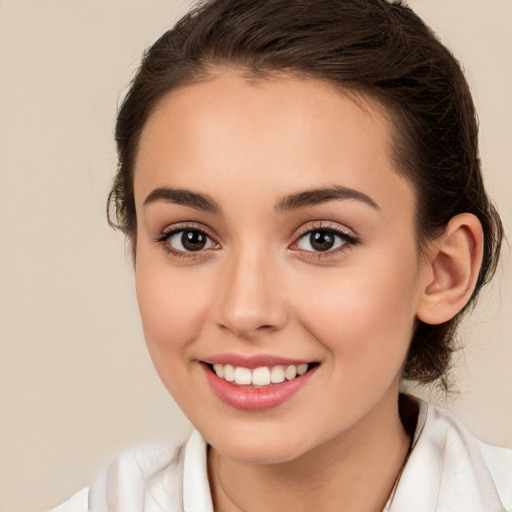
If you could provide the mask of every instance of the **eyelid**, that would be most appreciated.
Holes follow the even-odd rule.
[[[318,220],[320,221],[311,221],[304,224],[298,229],[294,236],[295,240],[306,234],[310,233],[314,231],[318,231],[323,230],[333,232],[336,234],[339,234],[355,241],[359,241],[359,236],[355,234],[352,230],[332,221]]]
[[[191,230],[191,231],[195,230],[199,231],[203,233],[212,239],[215,243],[219,244],[216,236],[211,229],[207,226],[203,224],[192,221],[184,221],[169,225],[162,229],[155,239],[157,242],[167,238],[172,234],[182,231]]]
[[[203,224],[191,221],[191,222],[184,221],[178,223],[172,224],[164,228],[154,239],[155,242],[161,245],[168,254],[174,257],[181,258],[186,258],[191,260],[204,257],[210,254],[212,250],[217,250],[221,248],[220,244],[216,236],[213,234],[211,229]],[[169,239],[176,234],[183,231],[198,231],[202,233],[210,239],[214,243],[216,247],[196,250],[198,251],[185,251],[177,249],[170,244]]]
[[[289,247],[293,250],[307,255],[306,257],[318,259],[331,256],[343,251],[345,251],[357,245],[361,242],[360,238],[350,230],[330,221],[312,221],[305,224],[295,234],[293,243]],[[341,246],[334,249],[330,249],[325,251],[309,251],[297,248],[298,242],[305,236],[316,231],[324,231],[329,232],[341,238],[345,241]]]

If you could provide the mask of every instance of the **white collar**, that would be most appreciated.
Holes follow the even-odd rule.
[[[409,397],[419,405],[419,415],[414,437],[414,445],[391,500],[385,510],[391,512],[443,512],[447,511],[462,512],[505,512],[492,478],[476,440],[459,421],[442,409],[413,397]]]
[[[207,443],[197,431],[194,431],[187,443],[185,448],[184,463],[183,486],[183,504],[184,512],[213,512],[213,507],[207,473]]]

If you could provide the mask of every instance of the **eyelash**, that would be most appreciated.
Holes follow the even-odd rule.
[[[340,252],[343,252],[360,243],[360,238],[348,233],[336,225],[329,223],[325,224],[321,222],[317,225],[313,225],[306,226],[300,230],[290,248],[295,251],[301,251],[304,257],[319,260],[332,256]],[[154,241],[162,245],[165,251],[173,257],[180,258],[185,258],[192,260],[205,256],[205,252],[218,249],[220,245],[204,226],[198,226],[191,224],[184,224],[182,225],[175,225],[163,231]],[[338,248],[321,251],[314,251],[302,250],[296,247],[299,242],[307,236],[311,236],[314,232],[321,232],[332,235],[341,239],[343,243]],[[169,242],[172,237],[178,234],[188,232],[186,231],[199,233],[207,238],[211,243],[215,244],[215,248],[210,247],[193,251],[185,251],[174,248]]]
[[[193,260],[204,256],[205,251],[209,251],[213,248],[202,249],[195,251],[184,251],[174,248],[169,242],[172,237],[180,233],[191,232],[195,232],[201,234],[218,247],[221,246],[215,240],[214,238],[204,226],[198,226],[191,224],[184,224],[182,225],[176,225],[164,230],[161,234],[155,241],[161,245],[167,253],[173,257],[180,258],[186,258],[190,260]]]
[[[302,252],[302,257],[314,259],[318,261],[338,254],[344,252],[360,243],[360,239],[354,235],[349,233],[341,228],[337,225],[330,223],[319,222],[317,225],[308,225],[301,229],[297,235],[295,242],[290,246],[292,250],[297,250]],[[332,235],[341,239],[342,243],[336,248],[323,251],[308,251],[294,248],[304,237],[320,232]]]

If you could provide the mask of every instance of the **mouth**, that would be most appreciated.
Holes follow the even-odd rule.
[[[286,362],[286,364],[265,364],[246,361],[245,366],[217,361],[200,361],[200,366],[212,391],[223,403],[233,408],[244,411],[261,411],[277,407],[290,399],[300,391],[305,388],[320,366],[320,362]]]
[[[242,366],[235,366],[231,364],[211,363],[204,363],[210,372],[214,373],[217,377],[235,386],[251,387],[256,388],[266,388],[273,385],[297,379],[318,366],[317,362],[296,364],[260,366],[253,368],[249,368]]]

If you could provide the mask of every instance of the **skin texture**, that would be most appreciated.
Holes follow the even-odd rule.
[[[418,255],[413,218],[415,195],[410,183],[396,173],[390,150],[390,126],[381,109],[365,98],[352,99],[318,81],[287,78],[248,82],[234,73],[222,72],[208,80],[179,89],[166,97],[149,119],[142,134],[135,169],[134,186],[137,212],[136,289],[147,344],[161,380],[211,447],[208,464],[216,511],[335,510],[380,511],[386,502],[411,441],[400,423],[397,400],[400,377],[417,315],[436,323],[461,308],[475,284],[471,269],[478,268],[478,222],[463,216],[445,237],[456,249],[461,265],[442,251],[444,238],[420,259]],[[263,354],[321,363],[304,388],[280,406],[261,411],[242,411],[221,402],[207,383],[201,361],[226,353],[248,356]],[[348,197],[289,209],[276,208],[290,193],[344,186],[372,200]],[[148,196],[158,188],[183,189],[208,196],[217,207],[206,209]],[[184,253],[179,236],[164,238],[170,231],[188,228],[202,231],[209,237],[205,249]],[[350,237],[337,237],[334,250],[315,251],[309,243],[309,230],[340,229]],[[458,286],[459,294],[449,293]]]

